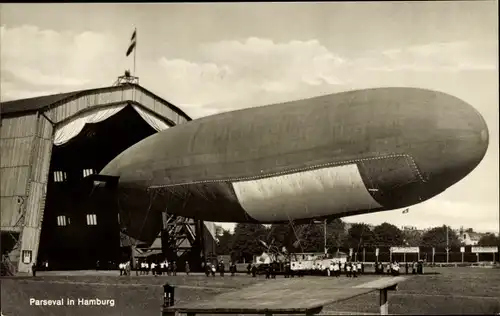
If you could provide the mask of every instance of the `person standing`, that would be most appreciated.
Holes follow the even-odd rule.
[[[177,264],[175,260],[172,262],[172,275],[175,276],[176,276],[177,270]]]
[[[188,275],[189,277],[190,269],[189,263],[187,260],[185,263],[185,269],[186,275]]]
[[[34,262],[33,263],[31,267],[32,273],[33,278],[34,277],[36,277],[36,273],[37,269],[36,261]]]
[[[291,268],[290,267],[290,263],[288,262],[286,262],[284,268],[284,277],[286,278],[290,278],[290,272]]]
[[[395,276],[399,276],[399,272],[400,266],[399,268],[399,263],[395,261],[394,264],[393,271],[393,275]]]
[[[271,264],[271,278],[275,279],[276,277],[277,271],[278,269],[276,260],[275,262],[274,260]]]
[[[340,265],[338,261],[337,260],[334,264],[333,270],[334,268],[334,273],[335,277],[339,277],[340,275]]]
[[[230,268],[231,276],[234,276],[236,272],[236,264],[233,262],[231,262]]]
[[[353,262],[352,265],[352,277],[356,278],[357,276],[357,266],[356,262]]]
[[[357,270],[358,274],[362,274],[363,271],[362,264],[361,262],[357,262]]]
[[[208,261],[205,265],[205,271],[206,277],[209,277],[211,273],[211,265]]]
[[[160,264],[160,275],[163,275],[163,271],[165,270],[165,262],[162,261]]]
[[[346,264],[346,275],[347,277],[351,277],[351,263],[349,262],[347,263]]]
[[[270,279],[271,269],[271,265],[269,264],[267,264],[265,268],[266,274],[265,278],[268,279]]]
[[[129,262],[128,260],[125,267],[126,271],[126,275],[129,276],[130,276],[131,268],[130,260]]]
[[[216,268],[217,269],[215,264],[213,264],[212,263],[211,268],[212,277],[215,277],[216,272]]]
[[[225,270],[225,266],[223,260],[221,260],[219,264],[219,272],[221,277],[224,277]]]

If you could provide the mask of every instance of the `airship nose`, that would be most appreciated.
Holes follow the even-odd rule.
[[[462,179],[477,167],[485,155],[489,144],[489,134],[485,120],[473,106],[453,96],[439,92],[423,90],[406,90],[404,96],[400,96],[399,100],[404,100],[399,107],[399,111],[391,112],[394,117],[386,119],[397,122],[399,136],[394,138],[396,142],[396,146],[387,145],[389,149],[397,148],[396,151],[384,151],[389,154],[395,153],[383,159],[364,161],[361,165],[361,171],[367,175],[367,186],[372,189],[374,198],[387,208],[395,208],[406,207],[426,200],[439,194]]]
[[[426,151],[425,157],[420,158],[419,165],[428,185],[429,194],[434,195],[459,181],[471,172],[481,161],[485,155],[489,142],[489,132],[485,121],[481,114],[471,105],[457,98],[444,94],[436,97],[435,104],[435,110],[431,111],[434,116],[435,127],[433,132],[429,133],[430,139],[422,150]]]

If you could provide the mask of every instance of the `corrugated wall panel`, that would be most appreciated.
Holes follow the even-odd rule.
[[[83,96],[71,101],[64,104],[60,105],[53,109],[49,111],[51,113],[48,115],[56,124],[70,117],[83,110],[88,109],[95,106],[100,106],[113,103],[120,102],[123,100],[123,90],[118,90],[116,91],[106,91],[94,94]]]
[[[32,250],[32,262],[37,259],[37,255],[39,244],[38,236],[39,228],[33,227],[24,226],[22,232],[22,238],[20,250]],[[18,271],[20,272],[29,273],[31,270],[31,264],[25,264],[19,259]]]
[[[42,116],[40,121],[41,127],[42,132],[41,137],[45,139],[50,140],[52,141],[53,131],[53,127],[51,123],[44,117]]]
[[[9,117],[8,118],[2,117],[2,125],[0,129],[0,139],[19,137],[33,136],[35,133],[37,114],[30,114],[25,116]]]
[[[26,211],[22,233],[21,250],[32,250],[32,259],[36,260],[38,254],[39,244],[39,240],[44,211],[48,176],[52,147],[52,135],[53,129],[51,124],[46,124],[46,119],[40,115],[38,125],[37,136],[34,141],[33,153],[31,162],[32,166],[30,172],[29,194],[26,203]],[[19,261],[18,266],[18,271],[25,272],[29,272],[30,265]],[[44,135],[49,137],[44,138]]]
[[[8,167],[23,166],[27,166],[29,163],[29,161],[31,150],[32,137],[23,137],[21,138],[9,138],[0,140],[0,168]]]
[[[153,111],[154,111],[154,100],[143,93],[141,90],[137,89],[135,91],[135,100],[147,108]]]
[[[41,213],[40,204],[41,200],[44,193],[45,184],[38,182],[30,182],[30,193],[27,202],[27,210],[24,222],[24,226],[33,227],[38,227],[40,220],[40,211]]]
[[[18,196],[24,196],[26,193],[26,186],[28,175],[29,169],[28,165],[24,167],[0,168],[0,177],[1,181],[0,194],[1,197]]]
[[[0,197],[0,205],[1,213],[0,222],[1,230],[8,230],[8,228],[12,227],[16,224],[18,220],[21,215],[21,208],[23,205],[22,203],[18,203],[18,197]]]
[[[168,106],[168,104],[162,100],[149,95],[134,87],[124,86],[120,89],[115,91],[108,91],[98,92],[94,94],[84,96],[60,105],[50,110],[47,116],[56,123],[58,123],[73,116],[78,112],[96,106],[101,106],[128,100],[135,101],[161,116],[169,119],[177,124],[181,124],[188,121],[186,119],[178,114]]]
[[[175,112],[165,103],[159,99],[156,99],[142,92],[141,90],[137,89],[135,93],[136,93],[136,101],[138,102],[152,111],[163,117],[165,117],[177,124],[183,123],[188,121],[181,117]]]
[[[32,167],[32,173],[31,180],[39,182],[46,183],[46,179],[48,174],[48,167],[50,163],[50,154],[52,143],[50,140],[44,140],[40,138],[36,143],[36,156],[38,157]]]
[[[135,90],[131,88],[127,88],[129,89],[124,89],[122,93],[122,100],[134,100],[134,92]]]

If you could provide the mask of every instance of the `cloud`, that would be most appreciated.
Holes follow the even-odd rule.
[[[189,103],[203,104],[208,107],[215,106],[223,109],[227,107],[240,108],[252,105],[261,105],[273,100],[279,99],[310,87],[325,85],[335,86],[341,84],[341,80],[335,74],[336,67],[344,62],[343,58],[335,55],[317,41],[313,40],[304,42],[294,41],[287,43],[276,43],[268,39],[250,38],[244,41],[222,41],[214,43],[205,44],[200,47],[200,58],[207,61],[198,62],[175,59],[169,59],[162,57],[159,61],[165,85],[173,91],[172,98],[182,100]]]
[[[168,100],[180,106],[185,106],[186,111],[194,117],[240,108],[315,96],[354,88],[381,85],[408,85],[407,82],[422,72],[455,72],[463,70],[491,70],[497,68],[496,43],[449,42],[365,52],[350,56],[341,56],[328,48],[316,39],[302,41],[276,42],[270,39],[251,37],[243,40],[226,40],[201,44],[194,48],[197,57],[191,60],[170,58],[166,56],[146,59],[139,57],[137,63],[140,70],[141,83]],[[61,92],[112,84],[114,78],[132,65],[124,56],[125,45],[112,34],[91,32],[75,33],[40,29],[34,26],[9,27],[1,26],[0,33],[2,43],[1,54],[1,66],[2,84],[6,84],[2,90],[2,98],[22,97],[49,91]]]
[[[369,51],[357,56],[341,56],[333,52],[316,40],[278,43],[268,39],[249,38],[242,41],[223,41],[201,45],[199,50],[201,62],[181,60],[169,60],[164,56],[160,61],[166,83],[174,99],[199,104],[205,108],[222,111],[233,109],[303,98],[355,88],[385,85],[402,86],[423,86],[435,87],[439,76],[455,75],[462,71],[497,71],[496,43],[482,42],[474,43],[462,42],[431,43],[423,45],[377,51]],[[427,80],[429,75],[434,76],[435,80]]]
[[[51,30],[44,30],[34,26],[24,26],[11,28],[0,26],[1,54],[2,97],[30,95],[46,91],[55,91],[59,92],[75,90],[88,87],[95,83],[100,84],[107,75],[114,70],[113,63],[108,61],[113,60],[118,52],[113,35],[103,33],[85,32],[76,34],[69,32],[58,32]],[[5,89],[6,76],[13,87],[9,89]],[[13,93],[12,90],[18,91]]]
[[[456,73],[462,71],[495,71],[497,68],[496,48],[497,44],[493,42],[482,42],[474,43],[457,41],[459,42],[444,42],[430,43],[425,45],[411,46],[404,48],[389,49],[379,53],[375,52],[358,60],[360,66],[370,71],[388,71],[439,72],[451,72]]]

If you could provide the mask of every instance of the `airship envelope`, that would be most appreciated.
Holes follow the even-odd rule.
[[[417,88],[377,88],[351,91],[284,103],[233,111],[206,117],[173,127],[151,136],[124,151],[106,166],[100,174],[118,178],[118,199],[121,208],[136,215],[138,224],[145,215],[166,210],[173,214],[209,221],[226,222],[261,222],[268,223],[317,218],[339,217],[411,206],[437,195],[467,175],[480,163],[488,147],[488,129],[482,116],[468,103],[445,93]]]

